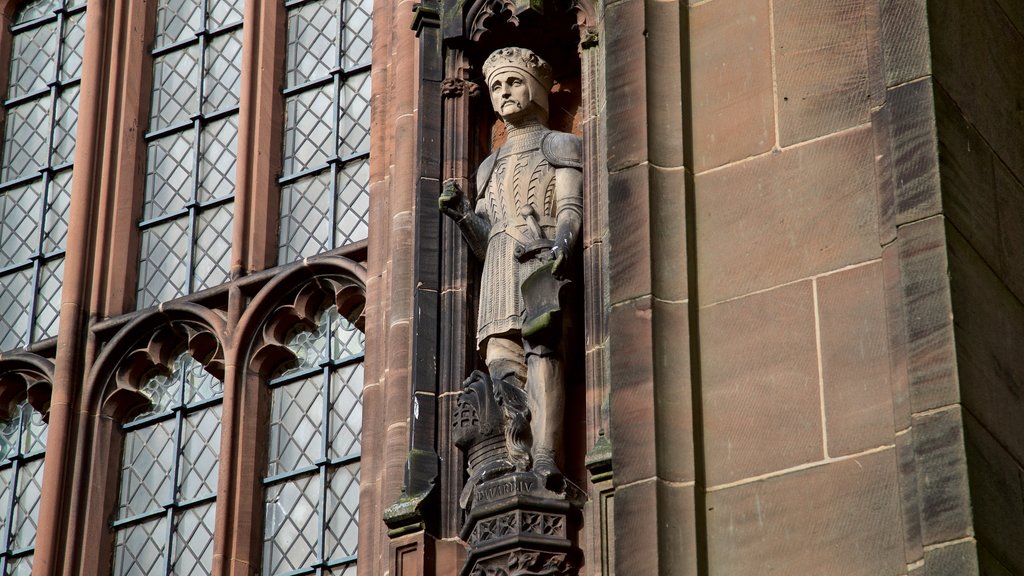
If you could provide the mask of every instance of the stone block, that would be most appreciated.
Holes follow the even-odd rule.
[[[652,355],[652,313],[650,299],[636,301],[613,306],[609,315],[610,331],[609,340],[611,396],[610,403],[610,438],[614,446],[613,461],[616,482],[622,484],[653,477],[656,471],[655,420]]]
[[[691,482],[695,480],[692,396],[690,361],[689,315],[687,302],[669,302],[653,300],[653,369],[655,404],[657,459],[657,473],[659,478],[676,482]]]
[[[735,575],[779,574],[784,575],[822,574],[851,576],[901,575],[905,570],[900,529],[898,491],[894,451],[890,449],[846,460],[834,462],[760,481],[708,492],[707,505],[710,574]]]
[[[688,298],[688,274],[686,210],[685,206],[686,190],[686,174],[683,168],[668,169],[651,165],[649,170],[651,231],[650,235],[652,268],[651,278],[653,294],[658,298],[666,300],[680,301]]]
[[[1024,35],[1015,27],[997,0],[951,0],[944,2],[930,2],[928,15],[932,39],[933,72],[937,83],[947,91],[963,113],[1019,179],[1024,177],[1024,120],[1020,100],[1020,78],[1024,77]]]
[[[708,307],[700,311],[700,337],[706,479],[707,485],[714,486],[823,459],[823,451],[812,286],[809,280]]]
[[[618,488],[615,492],[614,501],[614,523],[615,527],[614,548],[615,565],[613,573],[625,576],[635,576],[659,574],[658,510],[656,481],[652,480]],[[616,470],[616,482],[618,478]]]
[[[890,106],[884,105],[872,110],[871,121],[875,159],[876,188],[878,195],[879,235],[879,243],[884,246],[889,244],[896,238],[896,214],[895,181],[893,175],[893,153],[891,132],[893,119]]]
[[[889,87],[929,75],[931,63],[926,10],[926,0],[881,0],[881,38],[885,64],[886,82]]]
[[[698,576],[697,557],[697,530],[695,513],[694,486],[669,483],[658,479],[657,484],[658,544],[659,576]]]
[[[775,130],[771,48],[769,35],[770,19],[768,0],[718,0],[690,7],[690,53],[693,131],[693,169],[696,173],[770,150],[776,139]]]
[[[916,413],[949,405],[959,401],[953,333],[952,310],[950,298],[944,220],[941,215],[900,227],[898,245],[903,294],[904,316],[906,323],[908,383],[911,411]]]
[[[941,212],[941,197],[939,181],[938,145],[936,131],[931,79],[926,78],[888,90],[887,98],[891,116],[890,130],[891,162],[894,184],[895,220],[898,225],[935,215]]]
[[[929,576],[976,576],[980,574],[977,561],[976,544],[972,541],[966,541],[939,547],[925,551],[925,573]]]
[[[954,406],[913,417],[913,439],[915,451],[922,529],[922,542],[924,546],[961,539],[972,534],[968,481],[960,406]]]
[[[923,549],[921,529],[921,518],[917,471],[913,441],[913,435],[909,429],[896,435],[896,453],[898,464],[899,482],[902,520],[903,536],[906,562],[909,566],[923,559]]]
[[[708,304],[876,258],[880,255],[877,228],[876,193],[874,187],[873,150],[870,126],[696,176],[695,205],[698,284],[702,304]]]
[[[892,396],[894,424],[894,430],[898,432],[909,429],[911,409],[909,402],[909,388],[907,368],[908,362],[908,350],[906,340],[906,323],[904,317],[904,309],[902,279],[900,275],[899,246],[894,243],[883,248],[882,262],[885,297],[888,347],[890,356],[890,381],[892,385]]]
[[[1024,472],[1019,463],[984,426],[967,411],[964,416],[966,451],[973,517],[977,540],[998,563],[1014,574],[1024,574],[1024,515],[1024,487],[1022,483]]]
[[[869,103],[865,15],[863,0],[778,0],[774,3],[775,41],[779,118],[779,145],[786,146],[865,123],[869,120]]]
[[[649,294],[651,290],[651,250],[649,170],[647,164],[640,164],[609,175],[609,268],[610,303],[614,304]]]
[[[883,445],[892,444],[894,432],[891,389],[881,260],[821,278],[817,280],[822,371],[828,454],[833,457],[857,452]]]
[[[679,1],[665,2],[645,2],[645,35],[647,99],[646,106],[649,160],[652,164],[663,167],[680,167],[684,164],[683,135],[683,95],[680,44],[680,13],[681,7]]]
[[[1021,350],[1024,345],[1024,305],[1011,294],[992,271],[954,228],[950,225],[947,230],[951,276],[951,289],[954,314],[954,327],[962,402],[1006,448],[1018,462],[1024,462],[1024,437],[1021,433],[1021,416],[1024,412],[1024,365],[1020,360]]]
[[[606,112],[608,169],[613,172],[647,160],[646,74],[645,41],[645,13],[643,0],[626,0],[606,6],[604,20],[615,25],[608,26],[604,39],[605,48]]]

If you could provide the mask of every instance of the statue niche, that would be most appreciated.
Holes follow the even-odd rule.
[[[583,182],[581,140],[575,135],[548,128],[549,96],[553,83],[552,67],[529,49],[510,47],[494,51],[482,66],[492,108],[505,125],[506,141],[477,167],[475,197],[472,202],[453,180],[446,181],[438,203],[441,211],[456,222],[473,254],[482,262],[476,341],[488,371],[474,371],[464,384],[455,419],[454,441],[467,455],[470,476],[459,502],[467,510],[485,494],[495,495],[488,482],[498,478],[510,480],[511,486],[561,499],[579,499],[579,490],[566,481],[562,469],[565,402],[563,304],[574,272],[582,219]]]

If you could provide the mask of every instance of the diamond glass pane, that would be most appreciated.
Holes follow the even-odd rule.
[[[5,130],[2,173],[0,177],[4,182],[34,174],[47,163],[49,120],[51,102],[50,98],[39,98],[8,108],[5,124]]]
[[[201,139],[199,194],[199,200],[203,202],[213,199],[233,196],[235,192],[235,185],[237,158],[236,154],[237,138],[237,115],[233,115],[211,123],[203,128]]]
[[[125,518],[148,512],[159,510],[161,506],[171,501],[170,488],[175,457],[174,436],[174,420],[166,420],[138,429],[125,432],[124,450],[122,464],[118,518]]]
[[[329,324],[324,322],[324,317],[322,313],[317,330],[308,330],[301,326],[294,329],[288,335],[286,345],[295,354],[296,360],[281,369],[277,376],[284,376],[320,366],[323,361],[328,359],[327,354],[327,336]]]
[[[217,207],[205,210],[199,214],[197,221],[196,244],[193,279],[193,292],[198,291],[225,283],[230,279],[232,225],[233,204],[229,203]]]
[[[329,479],[326,508],[328,512],[325,537],[325,559],[337,559],[356,555],[358,538],[359,494],[359,473],[360,467],[358,463],[334,469],[329,472]]]
[[[197,84],[198,46],[192,45],[154,58],[154,69],[153,90],[149,128],[151,131],[186,122],[198,112]]]
[[[368,150],[369,146],[371,82],[369,72],[348,78],[341,88],[341,95],[339,103],[338,152],[339,156],[344,156],[358,152],[364,152]]]
[[[60,307],[64,268],[64,258],[59,258],[44,263],[40,275],[36,301],[33,341],[40,341],[57,335],[58,325],[58,318]]]
[[[314,474],[309,476],[276,484],[266,488],[265,536],[263,570],[264,574],[277,574],[309,566],[317,560],[316,555],[317,544],[320,535],[318,527],[320,512],[320,487],[319,476]]]
[[[29,548],[34,546],[38,525],[38,517],[43,477],[43,459],[37,459],[26,463],[23,468],[19,470],[16,506],[14,510],[14,521],[12,525],[12,548]]]
[[[9,350],[25,346],[27,342],[28,323],[29,317],[28,304],[31,294],[32,271],[30,269],[11,272],[0,276],[0,350]]]
[[[54,11],[60,7],[60,0],[30,0],[21,4],[14,20],[14,24],[20,24],[45,16],[52,15]]]
[[[0,486],[5,487],[0,492],[0,531],[6,529],[8,518],[7,510],[9,510],[10,500],[13,494],[13,490],[6,489],[11,485],[14,470],[9,464],[5,467],[0,469]],[[7,547],[5,542],[0,541],[0,551],[5,551]]]
[[[363,368],[362,363],[339,368],[332,374],[330,438],[331,457],[336,458],[358,453],[360,449],[360,437],[362,421],[362,398]]]
[[[19,447],[18,443],[20,435],[21,421],[20,414],[21,406],[19,406],[14,416],[9,420],[0,422],[0,463],[7,464],[8,459],[13,458],[19,451]],[[4,516],[2,512],[0,512],[0,519]],[[0,485],[7,486],[7,484],[0,484]],[[4,509],[0,508],[0,511]]]
[[[281,210],[279,238],[279,263],[283,264],[318,254],[330,249],[330,182],[331,176],[330,172],[322,172],[314,176],[307,177],[281,187]]]
[[[76,135],[78,115],[79,97],[80,91],[78,85],[68,87],[61,92],[57,100],[57,104],[53,137],[51,165],[56,166],[72,162],[76,140]]]
[[[330,324],[332,328],[332,335],[331,358],[339,359],[362,354],[364,349],[365,335],[339,314],[336,307],[331,307],[324,314],[330,314]]]
[[[189,415],[185,418],[181,441],[179,477],[179,501],[189,501],[196,498],[215,494],[217,485],[222,409],[218,404]]]
[[[200,29],[201,21],[200,0],[160,0],[157,10],[157,21],[155,45],[159,48],[194,36],[194,32]]]
[[[183,265],[187,260],[189,247],[188,228],[188,219],[180,219],[147,229],[142,231],[142,256],[140,260],[138,304],[139,309],[144,308],[182,296],[186,293],[187,267]]]
[[[33,561],[32,555],[9,560],[8,565],[8,575],[13,576],[31,576]]]
[[[204,81],[204,113],[210,113],[239,106],[239,89],[242,52],[241,47],[242,29],[236,29],[231,32],[212,37],[206,56],[206,67]]]
[[[322,411],[321,376],[312,377],[272,389],[272,400],[269,457],[269,475],[273,476],[308,466],[312,466],[322,453],[321,441],[322,437]]]
[[[43,252],[47,254],[64,249],[67,235],[72,183],[72,170],[65,170],[55,174],[50,184],[49,194],[43,242]]]
[[[29,184],[0,193],[0,264],[0,268],[13,264],[26,262],[36,253],[38,246],[39,218],[42,199],[42,182],[37,180]],[[22,295],[28,297],[27,293]]]
[[[161,516],[156,519],[121,529],[116,533],[116,545],[113,575],[118,576],[135,576],[163,574],[167,540],[165,518]]]
[[[284,163],[283,170],[285,175],[295,174],[311,168],[324,165],[331,154],[333,132],[332,125],[334,116],[332,112],[333,105],[330,87],[327,86],[306,91],[297,95],[287,98],[284,140]]]
[[[147,220],[163,215],[183,210],[192,197],[193,149],[193,131],[189,130],[151,141],[148,146],[148,162],[146,188],[143,211],[143,219]]]
[[[369,175],[369,163],[366,159],[344,165],[338,175],[336,206],[336,242],[340,246],[366,239],[368,235],[369,197],[368,185]]]
[[[372,0],[347,0],[345,6],[344,29],[342,33],[342,68],[349,69],[370,64],[371,56],[372,26],[372,17],[373,5]]]
[[[57,46],[57,22],[53,21],[44,25],[20,32],[13,37],[11,56],[8,98],[14,98],[46,88],[49,83],[55,79],[55,58]]]
[[[172,571],[175,576],[204,576],[212,573],[213,540],[215,517],[215,504],[209,503],[182,511],[176,518],[173,551],[173,566]]]
[[[223,383],[211,374],[207,372],[201,363],[197,361],[188,353],[183,353],[178,360],[182,362],[183,370],[187,370],[187,374],[185,390],[185,403],[190,404],[213,399],[223,394]]]
[[[27,419],[27,424],[24,426],[21,452],[26,455],[31,455],[45,452],[48,426],[43,419],[43,415],[31,408],[26,399],[21,405],[22,417]]]
[[[180,364],[182,360],[180,356],[175,361],[174,371],[169,375],[161,373],[155,373],[148,378],[141,389],[142,394],[150,400],[150,405],[144,413],[138,415],[134,420],[138,420],[150,416],[167,412],[174,406],[179,404],[182,387],[181,380]]]
[[[241,0],[208,0],[208,28],[215,30],[220,28],[227,24],[235,23],[242,20],[244,11],[244,2]]]
[[[323,572],[324,576],[356,576],[357,572],[357,568],[355,564],[347,564],[343,566],[333,567],[328,569]]]
[[[87,0],[65,0],[65,8],[69,10],[79,7],[87,5]]]
[[[288,37],[286,51],[286,86],[291,87],[326,77],[338,63],[339,0],[321,0],[302,4],[288,10]]]
[[[61,80],[66,81],[78,78],[81,74],[83,58],[86,12],[69,15],[65,21],[61,69]]]

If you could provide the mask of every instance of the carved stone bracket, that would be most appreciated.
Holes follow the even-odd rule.
[[[33,354],[18,352],[0,358],[0,421],[10,417],[18,403],[26,397],[34,409],[46,418],[49,407],[53,369],[52,363],[48,360]]]
[[[577,574],[580,561],[580,553],[573,543],[580,522],[583,493],[570,483],[565,494],[554,494],[543,488],[535,475],[527,472],[509,474],[480,484],[476,491],[476,500],[461,534],[468,547],[468,557],[460,576],[573,576]]]

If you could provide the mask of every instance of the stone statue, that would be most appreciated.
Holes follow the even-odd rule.
[[[471,477],[467,490],[478,482],[509,472],[532,472],[546,489],[559,493],[565,485],[560,465],[565,397],[563,375],[560,293],[568,282],[582,221],[582,198],[581,141],[577,136],[548,129],[548,96],[554,82],[550,65],[528,49],[512,47],[497,50],[485,60],[483,71],[493,108],[506,125],[508,140],[482,162],[476,173],[476,200],[472,203],[453,181],[446,181],[438,204],[443,213],[455,220],[475,256],[483,261],[478,317],[477,346],[487,365],[488,375],[477,371],[466,382],[466,394],[472,393],[482,426],[487,413],[501,412],[496,424],[503,428],[505,455],[482,466],[469,456]],[[499,410],[486,409],[491,394]]]

